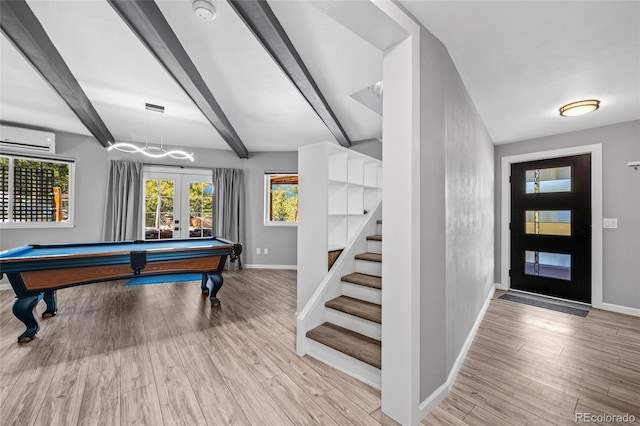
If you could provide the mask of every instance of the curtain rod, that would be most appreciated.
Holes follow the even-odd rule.
[[[195,169],[208,170],[212,170],[215,168],[213,167],[191,166],[173,165],[169,164],[149,163],[143,162],[142,165],[144,166],[163,167],[167,167],[185,169]]]

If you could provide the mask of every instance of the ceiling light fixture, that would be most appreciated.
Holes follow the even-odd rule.
[[[594,111],[599,108],[600,100],[583,100],[581,101],[573,102],[565,105],[559,108],[560,115],[566,117],[571,117],[583,115]]]
[[[118,142],[113,144],[108,147],[108,151],[115,149],[122,152],[134,154],[135,153],[139,153],[152,158],[158,158],[169,157],[175,159],[177,159],[194,161],[193,153],[189,153],[179,150],[174,150],[168,151],[164,150],[162,133],[163,127],[163,115],[161,115],[160,124],[160,146],[149,146],[148,141],[149,119],[149,111],[156,112],[163,114],[164,112],[164,107],[162,106],[146,103],[145,106],[146,112],[146,125],[145,146],[141,147],[129,142]]]
[[[216,16],[215,8],[209,1],[203,0],[195,0],[193,3],[193,11],[197,17],[203,20],[214,20]]]

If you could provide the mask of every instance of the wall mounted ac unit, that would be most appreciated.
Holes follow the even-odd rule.
[[[0,125],[0,152],[21,152],[55,154],[55,134],[51,132],[42,131],[16,127],[10,126]]]

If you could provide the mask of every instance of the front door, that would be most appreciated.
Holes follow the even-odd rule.
[[[511,164],[511,263],[510,268],[511,288],[588,303],[591,303],[591,154]]]

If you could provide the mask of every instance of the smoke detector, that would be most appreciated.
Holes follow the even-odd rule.
[[[204,0],[195,0],[193,3],[193,11],[197,17],[203,20],[211,20],[215,19],[216,15],[215,9],[212,3],[208,1]]]

